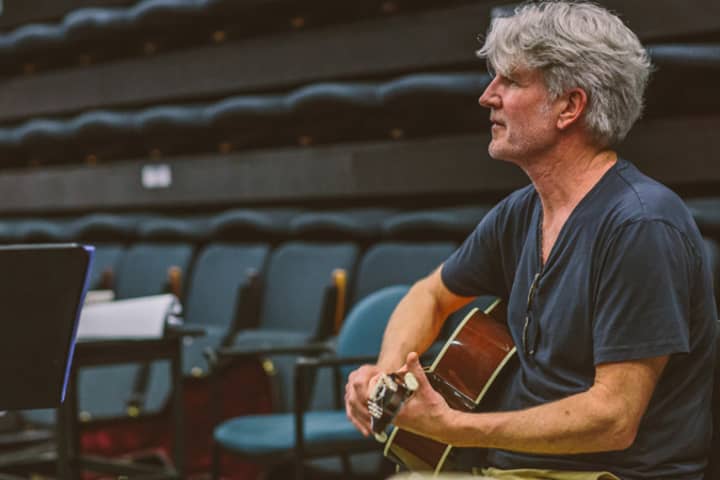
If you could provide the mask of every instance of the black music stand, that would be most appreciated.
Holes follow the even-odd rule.
[[[72,362],[79,313],[86,292],[88,275],[94,251],[93,247],[73,244],[41,244],[31,245],[0,246],[0,377],[3,383],[0,393],[0,410],[51,408],[60,406],[64,399]]]

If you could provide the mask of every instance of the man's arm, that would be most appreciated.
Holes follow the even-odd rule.
[[[409,352],[424,352],[435,340],[448,316],[471,301],[473,297],[461,297],[451,292],[443,283],[441,273],[442,265],[427,277],[417,282],[397,306],[390,319],[384,335],[381,350],[377,364],[383,372],[392,372],[398,370],[404,363]]]
[[[633,443],[640,423],[658,380],[668,360],[668,356],[597,365],[594,384],[587,391],[556,401],[524,410],[494,413],[465,413],[450,409],[439,394],[430,387],[420,365],[416,354],[412,353],[407,357],[407,366],[420,380],[421,387],[400,412],[394,423],[400,427],[455,446],[494,448],[542,454],[572,454],[626,449]]]
[[[444,285],[441,275],[442,265],[427,277],[415,283],[404,298],[400,302],[391,316],[384,335],[379,359],[377,365],[365,365],[350,374],[346,388],[345,398],[347,416],[364,435],[370,434],[370,417],[367,408],[368,391],[371,380],[380,373],[387,373],[396,371],[403,365],[409,352],[424,352],[434,341],[447,317],[453,312],[471,301],[473,297],[462,297],[453,293]]]

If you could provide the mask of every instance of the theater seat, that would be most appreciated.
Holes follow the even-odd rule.
[[[131,245],[118,268],[116,287],[116,298],[122,299],[161,294],[168,289],[168,272],[171,267],[178,267],[185,276],[191,261],[195,242],[199,242],[206,234],[201,221],[164,218],[156,218],[141,222],[138,228],[138,242]]]
[[[649,46],[648,50],[656,70],[651,77],[646,97],[647,111],[647,117],[693,114],[715,114],[720,107],[720,100],[715,92],[720,81],[720,42],[719,43],[658,44]],[[687,82],[687,78],[692,78],[693,82]]]
[[[286,210],[261,211],[237,209],[220,214],[208,220],[208,235],[211,240],[199,251],[193,265],[185,297],[183,316],[184,323],[191,327],[198,327],[207,332],[203,336],[186,339],[183,345],[183,372],[185,376],[202,377],[207,374],[208,368],[204,354],[206,347],[218,348],[230,342],[239,329],[251,327],[256,319],[244,318],[248,315],[257,314],[261,294],[259,279],[264,273],[271,247],[269,240],[287,229],[287,219],[294,211]],[[164,369],[155,369],[151,377],[148,401],[156,410],[165,399],[170,387],[168,378]]]
[[[382,115],[378,120],[384,124],[387,134],[397,139],[448,133],[479,132],[490,123],[487,111],[477,105],[477,99],[491,80],[486,73],[455,72],[445,73],[421,73],[408,75],[379,85],[377,94],[382,105]]]
[[[256,328],[241,330],[230,344],[233,348],[251,350],[262,348],[283,346],[288,347],[301,346],[327,337],[331,332],[336,302],[336,291],[333,282],[333,272],[339,269],[352,273],[358,254],[358,246],[347,242],[331,243],[291,241],[280,245],[272,254],[262,281],[263,289],[259,321]],[[293,391],[291,377],[295,355],[282,355],[271,357],[271,370],[276,390],[274,409],[287,412]]]
[[[418,210],[399,214],[387,219],[383,225],[384,234],[386,238],[398,241],[445,241],[449,240],[461,242],[472,232],[491,207],[484,205],[461,205],[463,206],[443,207]]]
[[[455,250],[456,244],[452,242],[393,242],[388,241],[378,243],[372,246],[365,252],[360,261],[351,298],[351,305],[370,294],[384,287],[400,284],[411,284],[430,273]]]
[[[208,123],[202,106],[185,105],[187,106],[159,106],[146,109],[137,113],[134,119],[140,142],[144,150],[144,154],[155,157],[198,152],[208,148],[208,141],[206,140]]]
[[[225,153],[253,146],[263,146],[283,143],[282,138],[278,138],[278,134],[287,130],[288,126],[288,108],[282,95],[251,95],[247,96],[234,96],[206,106],[203,114],[209,129],[208,135],[218,151]]]
[[[68,133],[72,146],[71,154],[76,156],[71,160],[76,163],[83,161],[91,163],[138,157],[144,154],[140,141],[140,133],[137,127],[136,115],[130,112],[123,112],[100,110],[84,112],[66,122]]]
[[[117,267],[122,256],[126,249],[128,243],[134,238],[137,220],[128,217],[106,214],[91,214],[77,219],[71,223],[69,227],[72,232],[72,239],[78,242],[90,244],[95,246],[95,253],[89,276],[89,289],[113,289]]]
[[[188,272],[194,249],[194,242],[206,234],[198,221],[164,218],[156,218],[143,221],[137,228],[138,241],[130,246],[121,257],[115,278],[115,298],[119,300],[165,293],[171,287],[169,273],[171,269],[176,268],[184,275]],[[165,404],[164,398],[154,404],[130,405],[133,400],[137,376],[140,368],[137,364],[128,364],[83,368],[79,373],[79,391],[78,395],[81,418],[85,421],[132,416],[136,416],[140,413],[157,413]],[[153,367],[163,371],[169,377],[169,361],[155,362]]]
[[[304,145],[331,143],[352,139],[380,137],[377,118],[382,114],[376,86],[372,84],[352,83],[316,83],[297,89],[286,96],[285,101],[289,110],[291,127],[298,143]]]
[[[63,162],[67,160],[70,149],[72,145],[71,130],[68,123],[61,120],[33,119],[13,128],[8,140],[26,162],[36,165],[43,165]]]
[[[354,208],[350,209],[325,210],[310,212],[299,215],[292,219],[290,226],[291,235],[295,238],[307,241],[350,241],[364,245],[378,240],[382,234],[382,225],[389,217],[397,213],[397,210],[385,208]]]
[[[16,242],[16,238],[15,230],[10,223],[3,221],[0,224],[0,244],[10,244]]]
[[[62,220],[38,219],[29,219],[17,221],[15,225],[15,241],[22,243],[57,243],[69,241],[71,234],[67,222]]]
[[[407,287],[396,286],[381,290],[365,298],[352,309],[338,336],[335,354],[331,358],[305,359],[300,362],[302,369],[295,372],[300,376],[299,385],[304,385],[303,380],[308,381],[315,376],[315,371],[327,370],[327,366],[334,362],[340,367],[341,384],[329,389],[314,389],[311,411],[305,412],[303,395],[295,395],[293,413],[244,416],[225,421],[215,429],[214,438],[218,452],[215,456],[214,478],[219,478],[219,451],[229,452],[254,461],[277,465],[294,458],[298,467],[296,471],[302,473],[305,459],[320,456],[344,456],[351,452],[379,449],[379,445],[372,439],[363,437],[348,420],[341,405],[325,406],[334,398],[340,398],[349,372],[357,365],[357,360],[343,364],[343,360],[357,357],[374,358],[379,350],[386,322],[398,302],[407,291]],[[344,479],[352,472],[344,471]]]
[[[371,247],[365,254],[358,269],[353,301],[356,301],[375,289],[393,283],[411,284],[432,272],[441,264],[474,229],[491,207],[484,205],[461,205],[463,206],[443,207],[404,212],[390,217],[383,223],[383,235],[386,240]],[[445,324],[439,340],[427,354],[427,358],[433,358],[448,336],[471,309],[484,306],[487,299],[479,298],[451,316]]]

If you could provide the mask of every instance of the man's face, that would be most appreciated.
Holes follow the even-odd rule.
[[[550,95],[545,85],[541,71],[519,68],[506,75],[497,74],[479,99],[480,105],[491,109],[490,117],[492,125],[491,130],[492,137],[488,150],[491,157],[521,164],[528,162],[551,147],[555,142],[557,133],[556,122]]]

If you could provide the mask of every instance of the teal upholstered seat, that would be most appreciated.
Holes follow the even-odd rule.
[[[196,254],[184,294],[184,324],[190,327],[198,327],[206,333],[202,336],[185,339],[183,343],[182,360],[182,371],[185,376],[200,376],[206,374],[209,370],[204,353],[207,348],[217,348],[230,341],[237,329],[247,327],[247,323],[253,323],[255,319],[239,318],[249,313],[247,303],[254,301],[251,282],[262,273],[270,250],[269,243],[258,241],[266,232],[271,238],[283,230],[286,219],[283,213],[251,210],[234,210],[215,216],[207,222],[207,233],[203,236],[211,240]],[[165,363],[154,363],[147,387],[145,408],[151,411],[157,411],[165,405],[171,389],[169,372]]]
[[[395,215],[387,219],[383,224],[384,236],[388,239],[399,241],[463,241],[474,229],[489,210],[490,206],[478,205],[471,205],[467,206],[445,207],[408,212]]]
[[[188,271],[194,248],[193,240],[201,235],[195,223],[172,219],[152,219],[144,221],[138,228],[139,241],[129,247],[119,259],[115,277],[115,294],[117,299],[128,299],[165,293],[168,286],[168,270],[172,267],[178,267],[183,273]],[[127,416],[128,403],[133,395],[139,365],[128,362],[124,364],[82,368],[79,372],[79,407],[83,415],[95,419],[122,418]],[[169,372],[169,361],[155,362],[156,368]],[[154,409],[144,409],[158,412],[164,404],[154,405]]]
[[[228,420],[216,427],[214,434],[216,446],[227,452],[264,462],[277,463],[297,456],[301,451],[303,458],[295,458],[298,463],[305,458],[324,456],[341,456],[350,451],[377,450],[379,446],[374,440],[363,437],[348,420],[341,405],[306,412],[295,403],[294,413],[285,413],[243,416]],[[409,288],[405,286],[391,286],[369,295],[354,306],[348,315],[338,335],[333,359],[339,359],[366,356],[374,357],[379,353],[382,337],[387,321],[397,304]],[[327,399],[337,398],[331,383],[323,380],[325,369],[321,369],[313,393],[312,406],[327,405]],[[358,365],[351,364],[340,367],[341,385],[337,385],[342,391],[350,370]],[[302,426],[302,447],[295,442],[298,435],[296,428],[298,424]],[[219,456],[215,456],[215,474],[218,475]],[[315,363],[321,366],[323,358]]]
[[[113,279],[120,261],[126,249],[127,245],[134,237],[137,225],[137,219],[124,216],[107,214],[91,214],[76,219],[70,224],[71,236],[72,240],[78,242],[92,244],[95,248],[96,253],[91,268],[89,282],[89,289],[110,289],[113,285]]]
[[[456,249],[456,243],[448,242],[380,242],[370,247],[365,253],[360,261],[350,302],[355,303],[370,294],[384,287],[397,284],[411,284],[432,272],[436,268]]]
[[[298,239],[307,240],[340,241],[349,240],[366,244],[373,241],[377,241],[380,237],[382,224],[387,218],[396,213],[395,210],[383,208],[356,208],[352,209],[328,210],[309,212],[298,215],[289,223],[292,235]]]
[[[259,348],[301,346],[315,340],[321,340],[329,335],[333,318],[328,318],[328,307],[334,304],[335,293],[332,281],[333,270],[342,269],[351,277],[358,255],[359,248],[351,242],[310,242],[292,241],[281,244],[271,255],[263,279],[263,292],[257,328],[240,330],[231,343],[233,347],[251,350]],[[294,362],[294,355],[271,356],[276,368],[274,379],[276,390],[276,411],[287,411],[293,394],[292,369]]]
[[[216,441],[223,445],[227,450],[234,451],[247,455],[259,455],[286,454],[294,449],[295,435],[294,414],[290,413],[270,415],[255,415],[227,420],[216,429],[214,434]],[[305,424],[304,434],[306,444],[341,442],[346,441],[367,441],[362,435],[348,420],[344,411],[312,411],[306,413],[304,418]]]
[[[182,359],[182,371],[185,376],[197,376],[206,374],[209,369],[203,352],[209,347],[216,348],[233,335],[236,319],[236,312],[243,300],[241,292],[250,280],[251,272],[261,272],[270,247],[262,244],[247,244],[213,243],[202,249],[194,263],[189,280],[184,305],[184,322],[186,326],[201,328],[206,334],[195,338],[186,338],[183,344]],[[167,366],[164,362],[156,362],[153,366],[148,386],[145,408],[150,411],[157,411],[163,408],[171,391],[171,380]]]
[[[57,243],[67,241],[70,235],[69,230],[62,221],[58,221],[38,219],[28,219],[19,221],[15,225],[16,240],[21,243]]]

